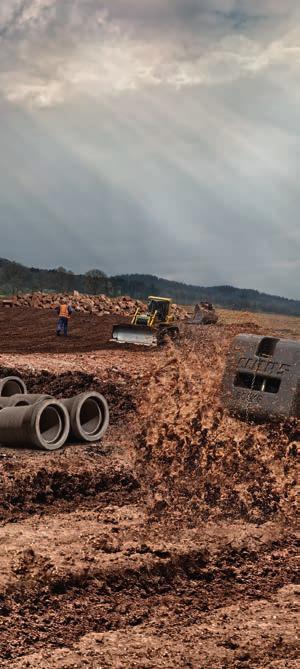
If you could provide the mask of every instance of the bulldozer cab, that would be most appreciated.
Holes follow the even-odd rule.
[[[170,310],[171,300],[167,298],[162,298],[150,296],[148,299],[148,311],[152,316],[156,311],[156,317],[159,322],[167,322],[169,315]]]

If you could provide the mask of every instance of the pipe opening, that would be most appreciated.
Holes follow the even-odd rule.
[[[24,400],[19,400],[13,405],[17,407],[24,406],[29,406],[29,405],[28,401]]]
[[[3,385],[2,392],[2,396],[4,397],[8,397],[12,396],[16,394],[22,394],[24,393],[24,389],[23,384],[19,383],[17,380],[13,379],[9,380],[7,380]]]
[[[52,444],[56,442],[60,439],[63,429],[63,425],[59,411],[53,406],[49,405],[41,412],[39,419],[39,428],[40,434],[42,438],[45,443]]]
[[[102,420],[102,414],[101,409],[97,400],[93,398],[87,398],[83,403],[80,409],[80,413],[79,417],[81,428],[86,434],[90,435],[97,434],[101,426]]]

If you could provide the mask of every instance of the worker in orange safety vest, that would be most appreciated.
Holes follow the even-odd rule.
[[[59,317],[58,320],[56,331],[57,336],[60,336],[60,333],[67,337],[68,331],[68,323],[71,315],[74,311],[71,305],[63,302],[55,308],[55,310]]]

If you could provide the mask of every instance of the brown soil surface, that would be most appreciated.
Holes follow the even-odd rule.
[[[247,314],[224,314],[216,326],[181,326],[181,341],[153,351],[112,346],[108,341],[116,317],[76,314],[70,325],[70,336],[66,341],[55,337],[55,318],[46,312],[20,308],[0,311],[0,377],[13,371],[22,374],[31,392],[49,392],[61,398],[91,388],[100,390],[107,397],[111,410],[111,425],[101,444],[71,445],[51,454],[27,449],[0,449],[0,668],[22,669],[121,668],[263,669],[297,669],[296,617],[297,613],[295,502],[296,494],[296,455],[300,432],[296,420],[280,424],[251,424],[226,415],[219,404],[219,390],[226,352],[235,333],[264,331],[279,333],[283,323]],[[286,323],[293,337],[298,335],[293,323]]]
[[[114,347],[110,340],[113,325],[122,322],[129,320],[124,317],[109,315],[100,317],[94,314],[74,313],[70,319],[68,337],[57,337],[56,332],[57,315],[51,310],[26,309],[18,308],[10,309],[0,308],[0,329],[1,333],[0,352],[26,353],[35,352],[61,353],[87,351]]]

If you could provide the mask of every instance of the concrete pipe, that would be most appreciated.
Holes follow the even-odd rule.
[[[6,406],[28,406],[36,403],[37,402],[44,401],[50,399],[54,399],[53,396],[46,394],[17,394],[10,397],[4,398],[0,397],[0,409],[1,405]]]
[[[38,447],[43,450],[55,450],[64,445],[68,436],[70,429],[70,421],[68,412],[61,402],[54,399],[49,399],[44,401],[36,403],[30,406],[12,407],[3,408],[0,412],[0,443],[4,445],[33,445]]]
[[[0,397],[8,397],[12,396],[16,394],[26,394],[27,390],[25,382],[21,378],[14,376],[9,376],[11,377],[6,377],[0,380]]]
[[[105,399],[100,393],[94,392],[86,392],[72,398],[60,400],[68,410],[70,418],[70,436],[83,441],[91,442],[99,440],[103,436],[107,429],[109,424],[109,410],[108,405]]]
[[[29,406],[29,403],[24,399],[26,395],[13,395],[15,396],[7,397],[1,397],[0,395],[0,410],[4,408],[18,406]]]

